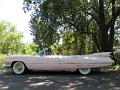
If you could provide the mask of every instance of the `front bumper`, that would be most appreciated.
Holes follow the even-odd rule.
[[[11,68],[12,64],[13,63],[4,63],[3,66],[3,68]]]

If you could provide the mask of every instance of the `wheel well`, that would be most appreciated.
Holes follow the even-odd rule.
[[[20,61],[13,61],[11,67],[13,67],[14,63],[17,62],[22,62],[25,66],[26,69],[28,69],[24,62]]]
[[[14,63],[18,61],[13,61],[11,67],[13,67]]]

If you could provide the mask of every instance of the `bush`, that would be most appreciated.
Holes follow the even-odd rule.
[[[5,55],[0,54],[0,71],[2,68],[3,62]]]
[[[120,65],[120,50],[115,52],[114,53],[114,58],[113,58],[115,62],[114,64],[116,65]]]

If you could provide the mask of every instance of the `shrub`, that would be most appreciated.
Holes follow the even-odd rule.
[[[120,50],[115,52],[114,53],[114,59],[115,63],[113,64],[118,65],[120,65]]]
[[[2,69],[3,62],[5,55],[0,54],[0,69]]]

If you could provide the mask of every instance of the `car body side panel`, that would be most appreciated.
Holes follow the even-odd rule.
[[[59,59],[57,57],[53,57],[52,58],[47,56],[42,56],[42,57],[33,57],[33,60],[31,60],[31,62],[28,63],[29,69],[34,69],[34,70],[59,70]],[[34,61],[33,61],[34,60]]]
[[[50,57],[48,56],[8,56],[10,57],[6,58],[6,63],[8,61],[9,62],[20,61],[24,63],[28,69],[35,70],[59,70],[59,58],[58,60],[57,56]]]
[[[112,65],[113,62],[110,57],[102,57],[94,56],[86,55],[80,56],[82,55],[75,55],[77,56],[72,56],[61,58],[60,63],[60,70],[66,70],[66,69],[71,71],[72,69],[72,71],[76,70],[80,68],[95,68],[107,66]]]
[[[91,68],[102,67],[112,65],[113,62],[110,57],[106,56],[99,56],[95,54],[96,55],[91,54],[93,55],[81,55],[65,56],[51,56],[53,55],[47,56],[10,56],[6,57],[5,61],[6,63],[10,63],[16,61],[20,61],[24,63],[27,67],[28,69],[35,70],[61,70],[74,71],[80,68]]]

